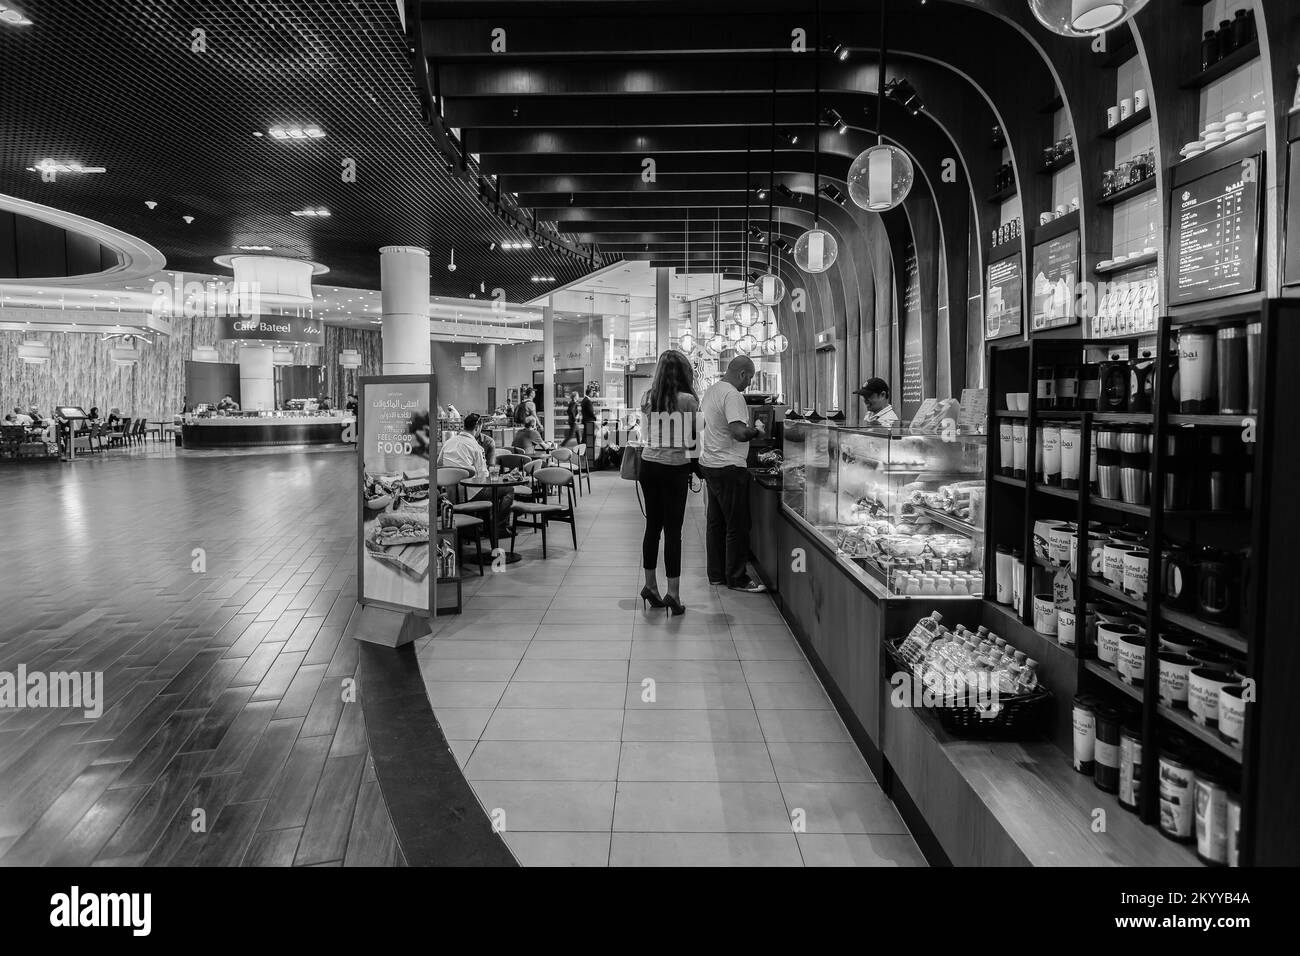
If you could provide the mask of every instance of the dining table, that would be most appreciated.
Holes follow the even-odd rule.
[[[522,484],[528,483],[528,477],[507,477],[500,475],[489,475],[486,479],[473,478],[463,479],[459,484],[465,489],[481,489],[486,488],[490,490],[492,509],[492,515],[488,530],[491,547],[489,553],[481,555],[477,560],[484,564],[490,564],[499,543],[498,528],[500,520],[500,502],[505,495]],[[505,552],[505,560],[508,565],[522,562],[522,554]]]

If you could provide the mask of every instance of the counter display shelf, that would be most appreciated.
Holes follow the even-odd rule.
[[[182,445],[187,448],[246,447],[342,443],[344,427],[356,420],[350,415],[338,413],[311,414],[307,413],[244,413],[236,415],[201,417],[192,419],[182,425]]]
[[[946,598],[983,594],[985,469],[985,436],[976,434],[945,435],[897,429],[839,427],[829,423],[786,420],[783,454],[784,506],[817,532],[851,569],[868,574],[888,595]]]

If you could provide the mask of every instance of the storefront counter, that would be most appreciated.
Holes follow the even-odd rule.
[[[343,441],[343,427],[355,421],[345,414],[324,414],[320,415],[287,415],[279,417],[268,417],[255,415],[197,418],[182,426],[182,445],[187,448],[249,447],[339,443]]]

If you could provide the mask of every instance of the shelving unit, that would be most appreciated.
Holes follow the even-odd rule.
[[[1199,72],[1181,82],[1180,86],[1187,90],[1199,90],[1236,69],[1249,63],[1260,55],[1260,42],[1256,39],[1225,56],[1205,70]]]
[[[1112,206],[1156,189],[1157,179],[1154,175],[1109,194],[1100,195],[1096,201],[1099,206]],[[1124,267],[1132,268],[1127,261]]]
[[[1114,140],[1146,122],[1150,121],[1151,115],[1149,106],[1136,111],[1128,117],[1107,128],[1100,135],[1101,139]]]
[[[1186,710],[1168,707],[1158,700],[1160,635],[1175,626],[1245,659],[1241,671],[1262,683],[1269,674],[1262,644],[1253,636],[1264,632],[1266,607],[1275,618],[1281,613],[1266,598],[1271,584],[1286,573],[1258,564],[1247,578],[1240,626],[1232,628],[1202,620],[1190,611],[1167,607],[1160,582],[1161,552],[1173,540],[1219,547],[1251,546],[1259,563],[1284,546],[1268,539],[1266,509],[1279,506],[1300,512],[1278,480],[1284,474],[1293,485],[1294,471],[1281,471],[1268,436],[1281,434],[1268,413],[1276,401],[1275,373],[1266,359],[1259,415],[1191,415],[1175,412],[1164,371],[1176,366],[1175,337],[1186,324],[1261,321],[1267,355],[1281,354],[1278,336],[1299,339],[1284,323],[1300,321],[1300,301],[1245,296],[1217,304],[1197,304],[1160,319],[1155,364],[1157,373],[1152,412],[1107,412],[1030,409],[1026,412],[994,412],[993,421],[1026,425],[1026,482],[1000,474],[1000,442],[990,441],[986,538],[990,555],[999,546],[1017,547],[1026,557],[1020,588],[1025,595],[1047,590],[1059,567],[1033,554],[1033,522],[1046,518],[1067,518],[1079,528],[1098,518],[1143,534],[1148,552],[1148,590],[1141,600],[1091,574],[1071,575],[1077,624],[1075,646],[1064,648],[1043,637],[1073,659],[1074,669],[1056,672],[1064,681],[1052,689],[1061,700],[1091,690],[1140,707],[1144,782],[1157,780],[1160,749],[1176,735],[1205,751],[1204,761],[1221,761],[1230,778],[1237,772],[1244,817],[1261,812],[1259,738],[1266,712],[1249,705],[1244,746],[1234,746],[1215,729],[1196,722]],[[1253,511],[1163,510],[1161,494],[1172,460],[1165,452],[1167,437],[1196,430],[1224,434],[1239,433],[1248,419],[1255,425]],[[1088,484],[1094,429],[1122,425],[1141,425],[1152,433],[1150,468],[1153,503],[1140,505],[1100,498]],[[1079,363],[1088,349],[1101,347],[1136,357],[1138,338],[1119,339],[1034,339],[1029,342],[988,346],[990,404],[1001,405],[1007,392],[1034,392],[1037,367]],[[1128,684],[1115,669],[1099,663],[1084,623],[1086,604],[1099,600],[1125,608],[1146,632],[1146,670],[1141,687]],[[1079,491],[1043,484],[1036,479],[1034,464],[1038,432],[1049,423],[1068,423],[1080,429]],[[1032,629],[1032,599],[1019,610],[996,604],[996,562],[988,562],[984,620],[989,627]],[[1141,794],[1139,816],[1147,825],[1159,825],[1158,787],[1146,786]],[[1259,848],[1252,820],[1243,820],[1242,865],[1251,865]],[[1080,540],[1074,566],[1089,567],[1088,541]],[[1267,768],[1270,774],[1295,774],[1288,762]],[[1290,647],[1276,653],[1295,657]],[[1257,686],[1257,701],[1268,690]]]

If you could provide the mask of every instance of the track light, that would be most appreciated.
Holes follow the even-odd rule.
[[[799,136],[795,133],[788,129],[784,128],[779,130],[779,134],[789,146],[796,146],[799,141]]]
[[[832,52],[836,59],[842,62],[848,60],[850,53],[849,47],[841,43],[835,43]]]
[[[828,199],[840,205],[844,205],[846,201],[846,197],[832,184],[827,183],[821,186],[819,192]]]
[[[886,84],[886,95],[895,100],[913,115],[917,115],[924,109],[924,105],[912,84],[907,79],[896,79]]]
[[[836,129],[838,133],[842,135],[848,132],[848,126],[839,112],[833,108],[827,108],[824,112],[824,116],[826,124]]]
[[[791,247],[789,242],[783,238],[777,238],[772,242],[772,246],[781,253],[785,253],[789,251]]]
[[[757,197],[760,200],[766,200],[768,195],[768,190],[766,186],[760,185],[753,187]]]
[[[801,201],[799,195],[797,194],[782,182],[775,187],[777,191],[783,198],[797,202]]]

